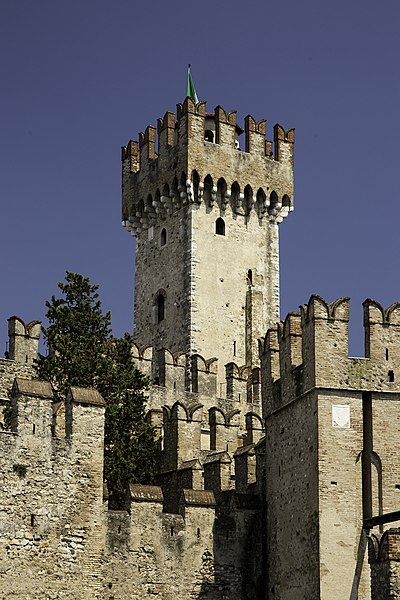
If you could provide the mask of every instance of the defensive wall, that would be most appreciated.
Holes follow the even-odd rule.
[[[363,518],[398,510],[400,484],[400,467],[396,458],[400,420],[400,306],[397,302],[385,310],[374,300],[364,301],[365,358],[352,358],[348,356],[349,299],[344,297],[330,304],[315,294],[299,313],[289,314],[285,321],[269,332],[261,344],[262,364],[261,372],[267,463],[267,557],[285,556],[285,561],[268,559],[269,589],[273,598],[318,597],[328,600],[337,598],[337,586],[340,581],[341,597],[370,597],[370,577],[366,559],[366,531],[362,528]]]
[[[345,596],[385,600],[398,597],[398,532],[374,529],[368,537],[362,526],[363,518],[397,510],[400,485],[397,445],[400,416],[399,356],[400,304],[385,309],[370,299],[364,303],[366,358],[348,357],[349,299],[343,298],[329,304],[316,295],[260,341],[261,370],[256,374],[231,365],[226,367],[227,377],[233,377],[231,398],[215,396],[215,360],[171,355],[168,351],[156,353],[157,369],[150,349],[132,349],[137,364],[160,379],[149,390],[149,418],[158,426],[160,441],[160,467],[157,486],[131,485],[124,510],[109,510],[107,488],[103,486],[103,447],[104,401],[95,390],[71,388],[65,403],[56,403],[48,383],[19,376],[19,368],[27,369],[25,346],[35,349],[30,330],[18,319],[19,331],[11,357],[1,363],[9,366],[2,394],[11,407],[11,430],[0,429],[1,490],[0,495],[0,573],[3,598],[101,598],[105,600],[129,598],[252,599],[268,599],[337,598],[339,582]],[[260,386],[265,420],[265,437],[253,386]],[[370,569],[365,561],[369,542]]]
[[[71,388],[65,403],[55,402],[50,384],[46,382],[15,376],[26,363],[25,347],[30,346],[30,376],[34,375],[33,364],[37,354],[38,335],[32,339],[30,331],[19,318],[20,333],[9,359],[4,361],[8,368],[3,390],[3,403],[10,406],[11,429],[0,428],[0,471],[3,477],[0,492],[0,598],[100,598],[109,600],[132,598],[203,598],[212,600],[259,597],[261,586],[261,537],[259,528],[261,500],[256,488],[255,443],[235,455],[233,444],[230,452],[203,452],[201,460],[181,460],[189,457],[185,437],[191,428],[195,431],[192,442],[198,444],[202,424],[181,400],[163,411],[172,415],[165,427],[165,453],[176,466],[159,474],[161,486],[131,485],[124,510],[108,510],[108,488],[103,483],[104,401],[95,389]],[[182,390],[176,394],[189,394],[193,407],[196,393]],[[157,385],[154,392],[157,399],[163,386]],[[238,476],[237,492],[235,488],[235,470]],[[10,326],[10,339],[15,330]]]
[[[13,384],[14,378],[18,376],[28,378],[34,375],[33,363],[37,357],[41,323],[37,320],[26,324],[18,317],[14,316],[8,320],[8,340],[6,348],[5,357],[0,359],[0,424],[3,419],[3,413],[1,408],[10,396],[10,392]]]

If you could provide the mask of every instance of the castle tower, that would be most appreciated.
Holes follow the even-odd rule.
[[[279,319],[279,268],[278,225],[293,208],[293,164],[294,130],[285,131],[278,124],[274,128],[274,144],[265,139],[266,124],[264,120],[257,122],[250,116],[245,117],[244,130],[237,125],[236,112],[227,112],[219,106],[211,113],[207,112],[205,102],[194,103],[187,97],[183,104],[177,104],[177,114],[168,111],[162,119],[158,119],[157,128],[150,126],[139,137],[139,143],[132,141],[122,149],[123,177],[123,224],[136,238],[135,313],[134,336],[138,346],[153,346],[155,350],[166,347],[173,353],[199,354],[206,358],[218,357],[220,381],[224,375],[224,365],[233,362],[239,365],[258,366],[258,338]],[[243,132],[244,148],[239,138]]]

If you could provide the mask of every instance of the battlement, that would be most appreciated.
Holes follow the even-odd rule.
[[[4,416],[1,405],[8,404],[10,392],[15,378],[18,377],[27,378],[34,377],[35,373],[35,361],[38,356],[38,348],[41,326],[40,322],[35,320],[27,323],[17,316],[12,316],[8,321],[8,332],[9,338],[5,354],[5,358],[0,358],[0,428],[4,421]]]
[[[308,303],[300,307],[300,313],[291,313],[274,329],[268,331],[266,337],[260,344],[260,354],[262,362],[264,398],[268,398],[269,410],[276,408],[286,399],[287,401],[315,387],[368,390],[373,389],[385,392],[400,392],[400,303],[394,303],[385,310],[378,302],[368,299],[364,302],[365,358],[353,358],[348,356],[349,297],[340,298],[329,304],[318,295],[312,295]]]
[[[31,449],[48,447],[52,438],[63,439],[78,439],[81,434],[90,432],[96,424],[95,413],[103,424],[105,401],[96,389],[70,387],[65,404],[55,401],[52,388],[49,382],[16,377],[12,387],[10,403],[11,408],[10,429],[19,439],[16,446],[28,444]],[[0,441],[2,434],[8,435],[9,431],[0,429]],[[92,424],[87,428],[83,423],[88,420]],[[102,439],[102,430],[99,429]]]
[[[123,181],[123,200],[122,223],[133,235],[137,235],[186,205],[205,205],[207,209],[216,206],[224,213],[229,212],[248,218],[253,211],[261,221],[264,217],[279,222],[293,209],[293,169],[294,129],[286,130],[279,125],[274,126],[274,143],[266,139],[266,120],[257,121],[249,114],[244,121],[244,130],[238,126],[236,112],[228,112],[218,105],[212,113],[207,113],[205,101],[195,104],[187,97],[183,104],[177,104],[177,113],[167,112],[157,122],[157,127],[150,125],[139,136],[139,141],[130,141],[127,146],[122,147]],[[239,137],[245,131],[245,150],[240,150]]]
[[[167,110],[163,118],[157,118],[157,127],[150,125],[146,127],[145,131],[139,133],[139,142],[130,140],[127,146],[121,148],[121,160],[131,159],[130,171],[135,172],[146,168],[146,160],[154,160],[169,152],[169,148],[181,145],[186,146],[200,133],[199,141],[205,141],[234,149],[239,149],[238,141],[241,134],[245,132],[245,145],[244,152],[257,154],[277,161],[289,159],[293,161],[293,148],[284,148],[285,143],[293,146],[295,139],[294,129],[285,130],[281,125],[277,124],[273,127],[274,142],[266,140],[266,119],[257,121],[252,115],[247,115],[244,120],[244,130],[237,123],[237,111],[227,111],[219,105],[211,113],[206,111],[206,101],[201,101],[195,104],[190,98],[186,98],[184,102],[177,104],[176,114]]]
[[[225,385],[218,387],[217,382],[218,359],[214,357],[208,359],[197,353],[189,356],[182,352],[174,353],[164,347],[154,353],[152,346],[141,348],[133,343],[132,354],[136,367],[150,377],[154,385],[166,388],[164,397],[167,401],[172,396],[180,395],[183,399],[186,394],[198,394],[202,403],[207,397],[214,402],[216,398],[227,399],[235,403],[260,405],[260,377],[259,368],[252,369],[246,366],[240,366],[233,362],[227,363],[225,367]]]
[[[9,348],[7,358],[14,360],[17,362],[32,365],[38,354],[38,347],[41,329],[41,322],[36,320],[26,323],[20,318],[16,316],[12,316],[8,320]]]

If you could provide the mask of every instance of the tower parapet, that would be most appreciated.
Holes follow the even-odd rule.
[[[207,113],[205,101],[195,104],[189,97],[181,104],[177,104],[177,113],[167,112],[157,123],[157,128],[150,125],[139,136],[139,143],[132,141],[122,148],[123,176],[123,206],[122,215],[123,225],[135,235],[145,230],[187,204],[205,204],[210,209],[215,205],[224,213],[230,207],[233,214],[248,215],[254,210],[260,220],[266,217],[281,220],[293,209],[293,164],[294,128],[286,131],[279,125],[274,126],[274,144],[266,139],[266,120],[256,121],[250,114],[244,119],[245,149],[240,151],[238,137],[243,131],[237,124],[236,111],[227,112],[220,106],[216,107],[213,113]]]
[[[301,307],[301,313],[292,313],[275,329],[269,330],[261,348],[263,385],[263,396],[268,405],[265,412],[270,412],[299,395],[315,387],[366,390],[374,389],[386,392],[400,391],[400,350],[400,303],[393,304],[385,310],[378,302],[369,299],[364,302],[365,358],[348,357],[349,298],[340,298],[329,304],[320,296],[312,295],[308,303]]]

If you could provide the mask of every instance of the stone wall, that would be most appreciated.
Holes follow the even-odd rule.
[[[192,492],[197,498],[188,497],[189,491],[183,496],[182,503],[184,515],[164,513],[161,488],[135,485],[131,489],[131,502],[129,512],[108,511],[107,543],[104,560],[105,574],[105,600],[133,598],[139,599],[148,597],[169,600],[180,598],[190,599],[204,597],[204,588],[214,583],[213,532],[215,505],[214,496],[209,492]]]
[[[8,332],[9,336],[6,354],[6,358],[0,358],[0,431],[4,424],[4,415],[3,410],[9,403],[12,386],[16,377],[29,378],[36,376],[34,367],[38,354],[38,348],[40,333],[40,321],[34,321],[26,323],[17,316],[13,316],[8,321]]]
[[[54,402],[51,387],[45,382],[16,378],[11,395],[11,430],[0,431],[0,471],[3,475],[0,493],[0,598],[36,599],[41,598],[89,599],[98,598],[103,600],[153,597],[162,599],[251,600],[261,598],[262,537],[259,526],[261,510],[260,497],[232,492],[215,502],[214,491],[215,480],[204,491],[202,465],[197,461],[184,463],[167,477],[176,497],[172,513],[164,512],[169,507],[159,487],[131,485],[127,510],[115,511],[107,509],[107,495],[103,496],[103,448],[104,402],[95,390],[72,388],[65,403]],[[242,489],[246,490],[247,467],[240,478]]]
[[[97,392],[73,387],[67,402],[67,416],[68,436],[56,437],[52,435],[53,415],[53,399],[50,385],[44,382],[24,380],[17,378],[13,387],[13,426],[11,431],[0,431],[0,471],[2,475],[0,490],[0,553],[1,585],[0,598],[63,598],[68,599],[101,597],[102,581],[99,568],[104,536],[104,519],[102,503],[104,402]]]
[[[278,225],[293,207],[293,157],[294,131],[285,132],[279,125],[274,128],[275,154],[271,153],[273,144],[265,139],[265,121],[256,122],[251,116],[245,118],[246,151],[241,151],[235,143],[238,131],[235,112],[227,113],[219,106],[212,115],[207,114],[204,101],[195,105],[187,98],[184,104],[178,106],[177,116],[169,112],[158,122],[159,148],[156,152],[156,129],[150,125],[140,137],[139,145],[132,141],[122,150],[123,170],[123,225],[137,237],[134,338],[140,346],[152,346],[156,349],[167,348],[173,353],[198,354],[208,358],[218,355],[218,396],[226,397],[224,365],[230,362],[251,367],[258,366],[257,340],[279,317],[279,264]],[[211,123],[216,135],[213,142],[205,140],[205,131]],[[160,297],[163,305],[159,311]]]
[[[336,600],[339,581],[342,597],[370,598],[370,578],[366,555],[367,538],[363,529],[363,518],[397,510],[400,467],[395,457],[400,416],[400,385],[398,377],[397,354],[400,343],[400,329],[397,321],[398,305],[393,305],[385,311],[370,299],[364,303],[366,334],[366,357],[354,359],[347,355],[349,306],[347,297],[328,304],[321,298],[314,295],[298,314],[289,315],[283,324],[266,336],[263,353],[263,401],[266,419],[267,519],[267,571],[271,593],[282,600],[307,597],[319,593],[324,600]],[[285,554],[285,545],[294,549]]]

